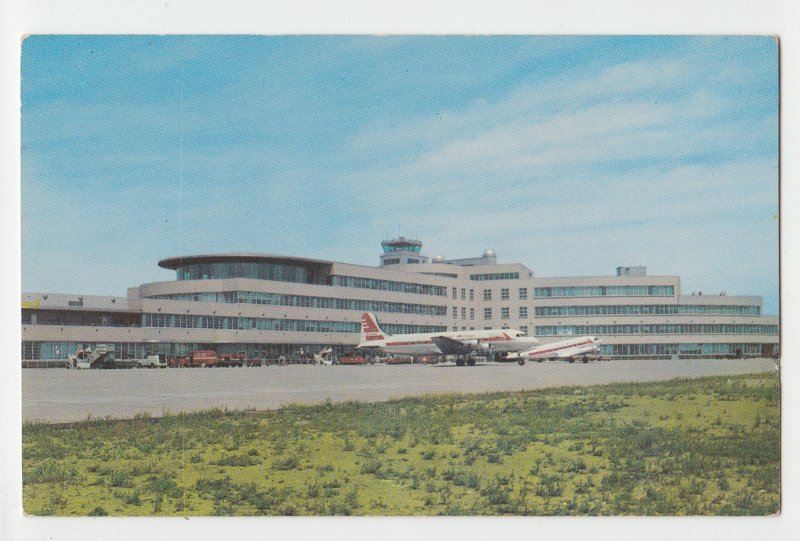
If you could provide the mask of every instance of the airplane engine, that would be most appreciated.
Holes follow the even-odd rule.
[[[478,346],[479,351],[484,352],[489,352],[491,349],[491,344],[490,344],[486,342],[481,342]]]

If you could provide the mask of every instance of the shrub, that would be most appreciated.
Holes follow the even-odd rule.
[[[376,459],[369,459],[362,463],[358,471],[363,474],[377,474],[381,468],[382,464],[380,460]]]
[[[260,459],[250,454],[245,455],[227,455],[210,464],[221,466],[242,467],[246,467],[256,465],[260,463]]]
[[[536,486],[535,492],[537,496],[544,497],[557,497],[562,495],[564,488],[559,477],[556,476],[544,475]]]
[[[278,458],[273,461],[272,468],[278,470],[289,470],[298,469],[300,462],[299,458],[295,455],[291,455],[284,458]]]

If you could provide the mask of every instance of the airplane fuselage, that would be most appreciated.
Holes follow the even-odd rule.
[[[419,355],[429,354],[438,355],[443,353],[433,341],[433,337],[443,337],[469,344],[474,346],[476,351],[499,353],[523,350],[535,344],[536,340],[523,335],[519,331],[510,329],[501,330],[482,330],[455,332],[429,333],[394,335],[387,336],[383,339],[369,340],[364,341],[356,347],[363,349],[375,349],[385,353]]]
[[[511,355],[509,357],[524,359],[566,358],[583,355],[597,351],[600,341],[595,337],[589,336],[579,337],[579,338],[563,340],[540,345],[526,351]]]

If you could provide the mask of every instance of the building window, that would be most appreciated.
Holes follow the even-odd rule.
[[[501,310],[501,319],[509,319],[510,315],[510,311],[508,307],[502,307]]]
[[[470,320],[474,320],[475,318],[475,310],[474,308],[470,308],[469,311],[469,318]]]
[[[519,299],[521,300],[525,300],[529,297],[528,296],[527,288],[519,288]]]
[[[461,309],[461,320],[466,319],[466,309],[467,308],[463,307]]]
[[[519,315],[520,319],[524,319],[528,317],[528,308],[524,306],[520,306],[519,309]]]
[[[469,292],[469,299],[470,301],[474,301],[474,289],[470,289]]]
[[[490,308],[484,308],[484,318],[485,320],[489,320],[492,319],[492,309]]]
[[[529,335],[528,334],[528,326],[526,325],[520,325],[519,329],[521,333],[525,336]]]
[[[457,289],[456,287],[452,287],[451,289],[452,295],[452,299],[456,299],[457,297]]]
[[[453,305],[452,310],[453,319],[457,319],[457,307]]]
[[[461,291],[460,296],[462,301],[465,300],[466,300],[466,290],[465,288],[461,288]]]
[[[509,289],[507,288],[502,288],[501,291],[501,300],[509,300]]]
[[[492,293],[491,289],[484,289],[483,292],[483,299],[484,301],[488,301],[492,300]]]

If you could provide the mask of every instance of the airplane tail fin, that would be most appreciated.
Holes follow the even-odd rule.
[[[331,364],[330,356],[332,352],[332,348],[328,346],[328,347],[324,348],[317,353],[313,355],[316,364]]]
[[[382,331],[373,313],[366,312],[362,314],[361,321],[361,338],[360,345],[369,344],[370,341],[384,340],[388,335]]]

